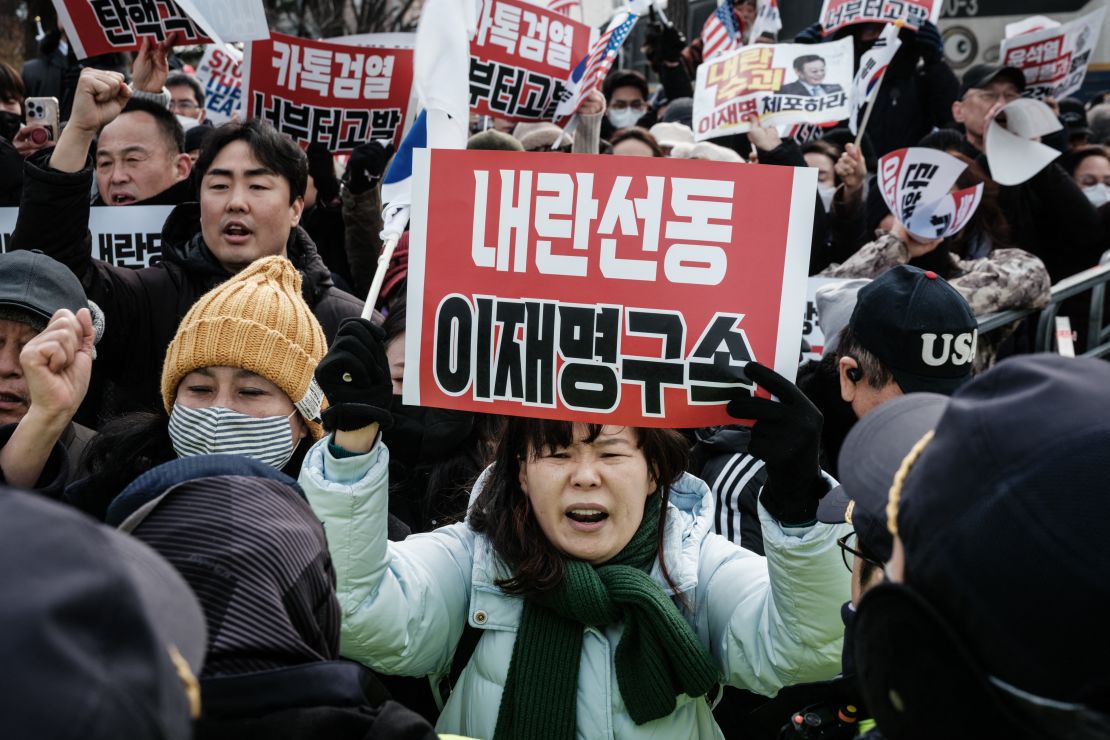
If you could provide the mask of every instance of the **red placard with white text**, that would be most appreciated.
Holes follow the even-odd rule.
[[[470,45],[470,110],[476,114],[494,116],[512,121],[550,121],[571,71],[589,51],[592,29],[587,25],[524,0],[482,0],[478,30]]]
[[[296,141],[305,144],[316,142],[326,145],[332,153],[348,153],[357,146],[372,140],[388,139],[399,145],[413,80],[413,52],[411,48],[351,45],[312,40],[275,33],[268,39],[250,43],[244,62],[244,102],[247,117],[265,119]]]
[[[404,403],[501,414],[642,426],[695,427],[732,422],[725,409],[728,400],[753,389],[741,369],[753,358],[792,379],[798,364],[816,182],[814,170],[700,161],[582,155],[420,149],[415,152],[413,213],[409,258]]]
[[[825,0],[820,16],[822,30],[825,35],[831,34],[843,27],[859,23],[871,23],[875,22],[894,23],[901,19],[910,30],[917,30],[925,22],[937,23],[942,8],[943,0]]]
[[[174,0],[52,0],[60,22],[78,59],[114,52],[126,52],[138,50],[144,38],[152,38],[160,42],[165,40],[170,34],[177,33],[179,45],[208,43],[209,39],[199,27]]]

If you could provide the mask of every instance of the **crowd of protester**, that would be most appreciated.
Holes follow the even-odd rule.
[[[983,146],[989,121],[1026,86],[1020,70],[980,64],[957,76],[945,61],[940,33],[929,23],[902,36],[860,145],[839,125],[802,144],[754,121],[750,133],[697,143],[691,128],[693,81],[703,50],[669,25],[652,25],[644,48],[653,78],[619,68],[581,104],[572,136],[555,126],[473,118],[468,149],[603,154],[817,169],[809,275],[846,278],[816,295],[826,346],[791,381],[752,361],[744,374],[777,400],[738,395],[727,407],[737,425],[682,430],[560,422],[404,405],[407,233],[393,254],[372,319],[360,318],[381,247],[381,181],[393,151],[380,141],[359,145],[342,168],[324,146],[300,147],[257,119],[214,126],[204,116],[204,89],[173,57],[172,42],[147,44],[132,58],[76,60],[63,32],[50,32],[21,72],[0,63],[0,204],[20,209],[0,264],[0,544],[7,565],[0,580],[0,736],[119,738],[519,738],[670,737],[1110,738],[1110,638],[1100,619],[1110,603],[1110,547],[1097,529],[1110,515],[1110,367],[1102,360],[1027,354],[1026,326],[979,337],[978,318],[997,310],[1044,308],[1054,283],[1096,265],[1110,249],[1110,102],[1050,101],[1064,128],[1043,140],[1063,155],[1018,186],[995,183]],[[876,159],[906,145],[941,149],[968,165],[957,187],[985,186],[977,214],[953,237],[922,242],[886,208],[875,184]],[[94,259],[89,228],[91,207],[169,206],[158,264],[132,269]],[[56,141],[34,136],[23,106],[27,96],[56,96],[65,123]],[[858,23],[826,38],[816,26],[794,40],[815,45],[852,34],[858,62],[882,27]],[[756,3],[740,0],[734,12],[747,29]]]

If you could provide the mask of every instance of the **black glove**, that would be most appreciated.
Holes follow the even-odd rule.
[[[828,490],[820,473],[819,451],[823,417],[815,405],[793,384],[771,369],[750,361],[744,371],[748,378],[772,393],[779,401],[747,396],[730,401],[726,411],[737,419],[752,419],[756,421],[751,431],[749,453],[765,462],[768,478],[760,497],[765,509],[783,525],[808,523],[815,519],[819,500]]]
[[[926,65],[930,66],[943,60],[944,54],[944,43],[938,28],[933,23],[926,21],[919,28],[916,34],[916,40],[919,54]]]
[[[345,175],[345,179],[349,191],[356,196],[369,191],[376,180],[380,179],[393,152],[393,145],[374,140],[358,146],[352,150]]]
[[[308,146],[306,153],[308,161],[308,173],[312,178],[318,194],[318,202],[326,203],[331,201],[339,195],[339,183],[335,173],[333,154],[323,144],[313,143]]]
[[[644,41],[643,50],[654,68],[658,69],[666,62],[678,62],[685,47],[686,43],[681,33],[673,26],[657,22],[648,26]]]
[[[393,418],[389,410],[392,398],[392,386],[390,372],[383,345],[384,331],[363,318],[350,318],[342,324],[328,352],[315,371],[315,376],[329,402],[329,408],[322,413],[323,427],[328,431],[352,431],[378,422],[384,430],[392,425]]]
[[[824,42],[824,33],[819,21],[803,29],[794,39],[792,43],[809,44],[818,44]]]

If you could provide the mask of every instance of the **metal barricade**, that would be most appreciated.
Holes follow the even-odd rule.
[[[1110,326],[1104,325],[1104,309],[1107,285],[1110,281],[1110,262],[1076,274],[1061,281],[1052,287],[1049,305],[1038,313],[1034,351],[1041,352],[1055,352],[1055,320],[1059,313],[1063,302],[1090,291],[1090,303],[1084,351],[1081,356],[1096,357],[1110,356]],[[981,336],[1004,327],[1038,312],[1036,309],[1016,309],[993,313],[978,317],[978,328]]]

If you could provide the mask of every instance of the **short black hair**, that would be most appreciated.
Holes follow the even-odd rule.
[[[825,63],[824,57],[814,54],[807,54],[795,58],[793,65],[794,69],[800,72],[806,64],[817,61]]]
[[[841,358],[850,357],[855,360],[864,379],[873,389],[880,389],[895,381],[893,374],[890,369],[875,355],[862,344],[849,324],[842,329],[837,344],[837,366]]]
[[[0,61],[0,102],[4,102],[14,100],[19,103],[21,114],[24,112],[24,99],[26,96],[26,89],[20,74],[12,67],[6,63]]]
[[[197,79],[191,75],[179,72],[175,72],[168,76],[165,83],[166,88],[185,85],[189,86],[192,90],[198,107],[203,109],[205,102],[205,92],[203,87]]]
[[[1103,146],[1099,145],[1091,145],[1067,152],[1061,157],[1059,161],[1061,165],[1070,176],[1074,176],[1076,170],[1083,161],[1090,157],[1102,157],[1110,160],[1110,150]]]
[[[603,84],[603,93],[608,103],[615,89],[622,87],[635,87],[640,91],[645,101],[649,98],[649,91],[647,81],[643,74],[634,70],[621,69],[611,72]]]
[[[287,181],[290,188],[290,204],[304,195],[307,186],[308,170],[307,157],[301,148],[275,129],[270,123],[257,119],[249,119],[242,122],[229,122],[215,129],[206,138],[193,170],[198,191],[204,176],[221,150],[235,141],[244,141],[255,158],[263,165]]]
[[[934,149],[947,152],[950,151],[961,151],[964,139],[964,135],[960,132],[951,128],[940,128],[924,136],[918,143],[919,147]]]
[[[180,154],[185,152],[184,130],[174,114],[158,102],[142,98],[132,98],[126,105],[120,115],[138,112],[146,113],[153,117],[160,134],[169,150],[174,154]]]

